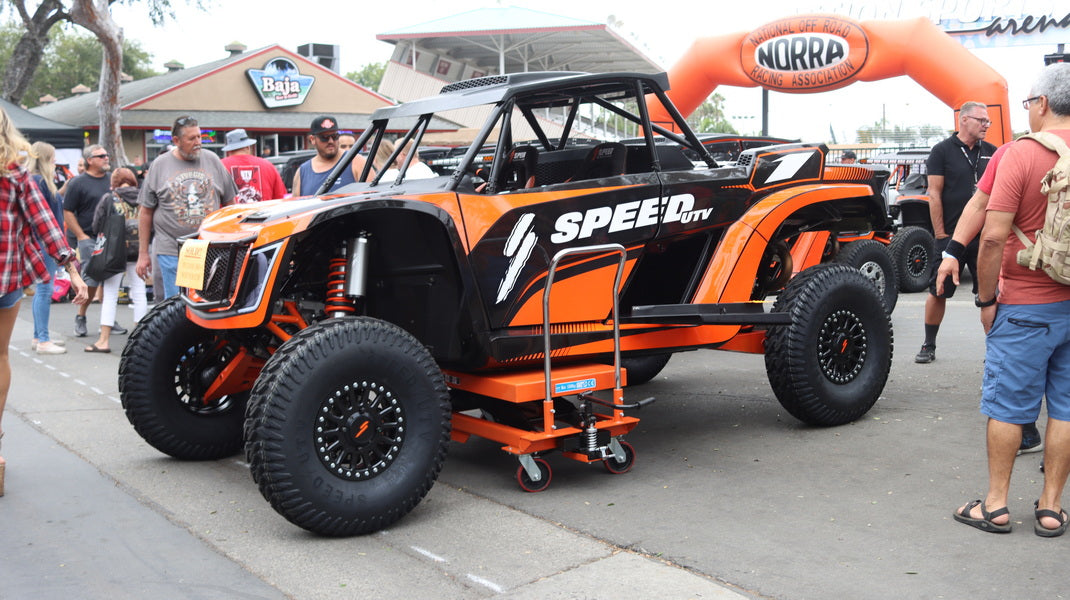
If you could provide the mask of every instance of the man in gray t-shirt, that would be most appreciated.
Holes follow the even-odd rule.
[[[164,288],[161,300],[178,294],[176,280],[179,249],[177,238],[196,232],[205,215],[233,202],[236,190],[233,178],[228,174],[219,157],[210,151],[201,151],[201,131],[195,119],[185,116],[177,119],[172,128],[173,149],[157,157],[151,165],[139,194],[140,213],[139,218],[139,255],[136,269],[139,276],[147,277],[151,271],[150,237],[152,238]]]

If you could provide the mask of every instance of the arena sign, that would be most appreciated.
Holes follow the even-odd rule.
[[[263,69],[247,69],[247,74],[260,99],[266,108],[274,108],[299,105],[304,102],[315,80],[314,76],[301,74],[293,61],[284,57],[271,58],[265,65]]]
[[[869,43],[865,32],[857,22],[843,17],[807,15],[782,19],[759,28],[745,37],[740,49],[740,61],[744,71],[751,80],[764,87],[781,91],[833,89],[845,85],[862,68],[869,54]]]

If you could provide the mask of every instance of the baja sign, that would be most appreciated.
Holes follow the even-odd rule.
[[[248,69],[247,74],[259,97],[266,108],[272,108],[299,105],[304,102],[315,80],[314,76],[301,74],[293,61],[284,57],[277,57],[269,60],[262,69]]]
[[[752,80],[765,88],[788,92],[804,92],[835,89],[847,85],[866,62],[869,52],[869,41],[860,24],[848,18],[828,15],[807,15],[778,20],[757,29],[744,38],[740,58],[744,72]]]

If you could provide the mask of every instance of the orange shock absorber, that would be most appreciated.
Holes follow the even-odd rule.
[[[325,307],[325,311],[330,318],[339,317],[356,313],[356,307],[354,299],[346,294],[346,274],[348,260],[344,254],[334,258],[329,261]]]

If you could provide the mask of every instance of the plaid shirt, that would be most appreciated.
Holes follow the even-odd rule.
[[[38,245],[31,235],[31,226],[43,242],[50,255],[58,258],[64,250],[69,248],[47,202],[32,180],[24,166],[12,164],[7,167],[7,173],[0,176],[0,262],[0,296],[41,281],[47,281],[49,277]]]

